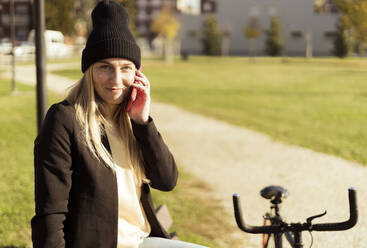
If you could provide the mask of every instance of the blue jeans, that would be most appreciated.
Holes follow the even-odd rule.
[[[185,242],[176,240],[172,240],[168,239],[153,237],[146,237],[143,242],[139,247],[140,248],[209,248],[207,247],[195,244]]]

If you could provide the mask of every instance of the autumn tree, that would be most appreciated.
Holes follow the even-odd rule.
[[[205,19],[203,23],[201,31],[202,31],[202,38],[201,38],[203,49],[204,54],[209,55],[218,55],[221,47],[220,45],[221,37],[222,31],[221,33],[217,19],[214,15],[210,14],[208,14]]]
[[[342,58],[347,57],[350,51],[351,44],[350,39],[348,34],[349,30],[346,28],[345,21],[343,17],[340,17],[337,24],[336,25],[336,33],[334,39],[334,47],[333,51],[334,55],[339,57]]]
[[[74,33],[74,26],[76,19],[74,5],[74,0],[46,0],[45,3],[46,28],[48,29],[60,31],[65,34],[70,35]]]
[[[243,31],[245,36],[249,41],[250,46],[249,48],[250,52],[250,56],[253,57],[255,54],[255,40],[260,36],[261,32],[260,25],[257,16],[250,16],[247,23],[246,24]]]
[[[164,7],[158,15],[154,20],[151,27],[151,30],[156,33],[162,37],[163,37],[165,45],[165,58],[166,62],[171,63],[173,63],[173,57],[174,55],[173,50],[174,40],[176,37],[178,33],[180,25],[175,15],[173,10],[169,7]]]
[[[335,0],[334,3],[336,7],[340,13],[344,21],[343,20],[346,29],[349,29],[356,46],[357,51],[360,52],[362,48],[367,42],[367,0]]]

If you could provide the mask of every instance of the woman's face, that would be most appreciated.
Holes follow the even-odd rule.
[[[136,68],[134,63],[129,60],[120,58],[109,58],[96,62],[93,68],[93,75],[94,87],[96,92],[103,101],[111,108],[115,107],[122,102],[123,98],[129,87],[134,81],[135,73]]]

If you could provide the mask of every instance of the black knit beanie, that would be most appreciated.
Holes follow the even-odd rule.
[[[99,2],[98,4],[94,9],[92,13],[93,29],[89,36],[85,47],[82,54],[82,70],[83,74],[87,70],[89,66],[98,61],[107,58],[122,58],[130,60],[135,64],[137,68],[140,68],[141,58],[140,49],[128,27],[129,25],[129,16],[127,11],[122,5],[115,2],[115,1],[110,0]]]

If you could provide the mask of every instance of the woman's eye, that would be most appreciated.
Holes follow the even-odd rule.
[[[128,66],[124,66],[126,67],[122,67],[123,72],[124,71],[128,71],[132,70],[132,67]]]
[[[107,64],[102,64],[98,66],[98,69],[102,71],[103,72],[107,72],[111,70],[111,66]]]

